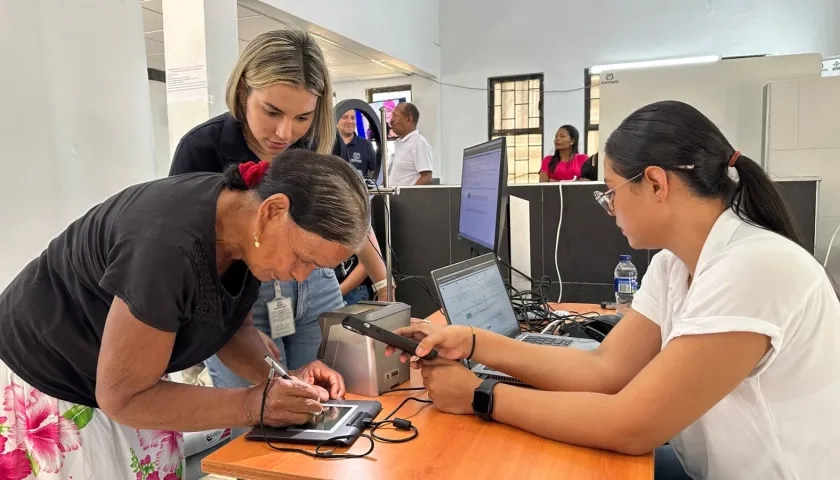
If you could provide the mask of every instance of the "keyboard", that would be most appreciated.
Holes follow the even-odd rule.
[[[523,338],[522,341],[526,343],[541,345],[552,346],[558,346],[565,347],[570,345],[573,343],[573,339],[561,337],[544,336],[534,335],[530,335]]]

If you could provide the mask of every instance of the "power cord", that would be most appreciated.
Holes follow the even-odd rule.
[[[382,420],[377,422],[371,421],[366,421],[365,425],[370,428],[370,436],[376,440],[385,443],[404,443],[415,439],[419,434],[417,427],[412,424],[410,420],[399,418],[391,419],[402,407],[410,401],[427,404],[432,403],[432,400],[422,399],[415,397],[406,397],[393,411]],[[397,430],[404,431],[411,431],[412,433],[405,437],[401,438],[393,438],[383,437],[376,434],[377,429],[391,425]],[[397,391],[396,389],[391,391]]]
[[[415,439],[419,434],[419,430],[409,420],[400,418],[391,419],[400,409],[410,401],[427,404],[432,403],[432,400],[413,397],[407,397],[391,412],[382,420],[377,422],[370,418],[366,418],[363,422],[363,429],[370,429],[369,434],[361,433],[350,435],[341,435],[326,439],[316,445],[314,451],[290,447],[282,447],[272,444],[265,433],[264,416],[267,397],[271,383],[272,372],[264,388],[261,403],[259,422],[260,432],[266,445],[273,450],[288,453],[298,453],[315,458],[328,459],[343,459],[362,458],[367,456],[373,452],[376,440],[385,443],[404,443]],[[341,441],[349,441],[365,437],[370,443],[369,448],[363,453],[356,454],[348,453],[337,453],[335,450],[346,445],[335,445]],[[388,438],[377,435],[376,430],[389,425],[394,426],[396,430],[412,432],[406,437],[400,438]],[[389,392],[415,390],[425,390],[425,388],[407,388],[403,389],[394,389]],[[328,446],[333,446],[328,450],[321,449]]]
[[[549,316],[557,319],[548,326],[554,325],[553,330],[547,327],[542,333],[551,333],[555,329],[559,329],[560,333],[567,335],[569,334],[568,327],[573,327],[588,338],[594,339],[600,341],[604,339],[604,334],[584,322],[592,321],[593,316],[598,316],[597,312],[576,313],[570,312],[566,315],[559,315],[553,311],[549,311]]]
[[[558,188],[560,200],[559,211],[559,218],[556,232],[556,236],[554,254],[554,259],[555,267],[558,279],[559,292],[557,302],[562,303],[563,287],[562,279],[560,274],[558,256],[559,242],[559,238],[563,217],[564,208],[563,189],[563,181],[558,182]],[[578,177],[575,177],[571,180],[573,181]]]
[[[399,274],[400,262],[389,240],[386,245],[391,254],[394,264],[391,272],[388,272],[394,280],[405,280],[412,281],[420,285],[423,290],[427,293],[429,297],[438,308],[439,311],[443,308],[441,302],[437,297],[421,279],[430,277],[407,275]],[[379,193],[381,193],[380,186],[372,179],[366,177],[366,183],[369,188],[374,188]],[[368,240],[377,252],[384,263],[386,263],[383,255],[379,248],[374,244],[368,235]],[[391,217],[390,210],[385,202],[382,202],[390,222]]]

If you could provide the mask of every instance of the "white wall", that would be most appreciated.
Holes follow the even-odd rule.
[[[55,2],[47,0],[29,0],[24,2],[5,1],[0,4],[0,60],[5,68],[0,78],[0,91],[5,92],[3,105],[4,115],[0,116],[0,159],[6,180],[0,194],[0,223],[5,227],[0,242],[0,289],[4,288],[20,269],[43,250],[51,239],[85,211],[126,186],[152,178],[154,174],[153,139],[140,3],[105,0],[87,0],[83,2]]]
[[[663,99],[678,100],[694,106],[707,116],[719,127],[730,142],[745,155],[758,162],[762,159],[763,145],[764,85],[771,81],[804,78],[819,78],[821,70],[821,54],[802,54],[733,59],[729,59],[712,63],[615,71],[604,71],[607,75],[612,74],[614,83],[602,83],[600,90],[600,152],[608,137],[628,115],[640,107]],[[603,177],[603,161],[599,165]]]
[[[154,81],[150,80],[148,83],[149,87],[152,119],[152,127],[154,139],[155,173],[158,178],[169,176],[168,175],[171,163],[171,159],[169,147],[169,135],[167,109],[166,84],[162,82]]]
[[[768,172],[778,176],[813,176],[821,178],[818,211],[816,256],[820,261],[824,260],[831,235],[840,223],[840,114],[840,77],[819,78],[779,82],[772,82],[767,86],[768,110],[767,136],[768,140]],[[840,238],[834,244],[827,269],[840,281]]]
[[[363,0],[345,1],[323,0],[261,0],[265,4],[363,45],[410,64],[435,77],[439,75],[440,69],[439,24],[439,9],[438,0]]]
[[[640,0],[629,2],[594,0],[584,2],[483,0],[479,9],[474,2],[450,0],[440,2],[441,80],[447,83],[486,89],[487,77],[529,73],[545,73],[545,90],[567,90],[583,87],[583,70],[591,65],[714,54],[723,56],[817,52],[827,56],[840,53],[840,31],[837,27],[840,10],[836,0],[767,0],[763,2],[736,0],[681,1],[661,0]],[[460,163],[446,160],[459,157],[464,146],[487,140],[487,92],[443,87],[441,95],[441,131],[445,132],[441,146],[448,174],[460,178]],[[544,106],[546,145],[550,143],[557,126],[568,122],[583,129],[583,92],[578,90],[570,93],[546,93]]]
[[[371,88],[385,87],[399,85],[411,85],[412,95],[412,101],[417,107],[420,113],[420,120],[418,124],[418,129],[427,139],[432,147],[434,159],[433,163],[434,177],[439,177],[442,170],[441,143],[441,133],[439,120],[440,116],[440,87],[437,83],[418,76],[409,76],[389,79],[369,81],[333,83],[337,101],[354,98],[367,101],[367,90]],[[460,161],[460,154],[456,160]]]

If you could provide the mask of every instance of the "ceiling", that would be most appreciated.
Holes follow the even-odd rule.
[[[371,60],[342,47],[335,43],[316,37],[326,58],[333,82],[361,81],[398,77],[406,75],[382,64]],[[140,0],[142,9],[147,63],[148,67],[160,70],[165,70],[162,0]],[[239,47],[241,51],[250,40],[261,33],[271,30],[286,29],[290,26],[239,4],[238,9],[238,27]]]

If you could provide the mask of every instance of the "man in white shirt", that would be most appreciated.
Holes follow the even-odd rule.
[[[388,172],[390,184],[396,186],[423,185],[429,184],[432,179],[432,152],[429,143],[424,136],[417,131],[417,125],[419,118],[419,112],[415,105],[407,102],[399,103],[393,111],[391,122],[391,129],[399,137],[395,143],[395,151],[391,159]]]

